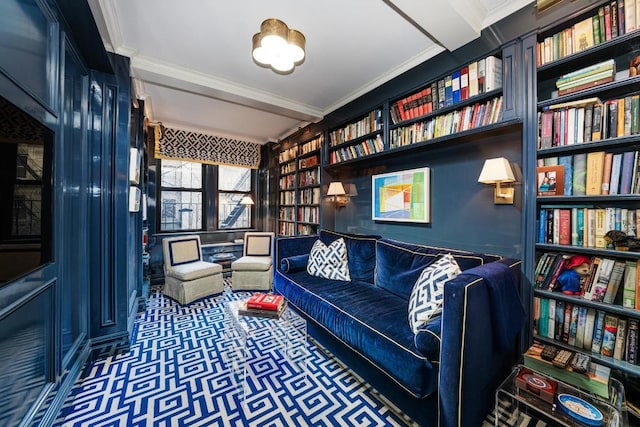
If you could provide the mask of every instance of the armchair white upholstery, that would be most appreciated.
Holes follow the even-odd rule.
[[[222,268],[219,264],[203,261],[199,235],[165,238],[162,243],[163,247],[165,280],[164,293],[181,304],[186,304],[198,299],[223,292],[223,285]]]
[[[273,232],[246,232],[244,239],[244,243],[243,256],[231,263],[232,275],[232,281],[231,286],[233,290],[271,290],[273,278],[273,258],[274,238],[275,236]]]

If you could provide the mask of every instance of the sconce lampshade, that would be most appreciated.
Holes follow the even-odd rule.
[[[254,202],[250,196],[245,196],[241,199],[240,204],[245,205],[253,205],[254,203]]]
[[[340,182],[331,182],[328,189],[327,194],[327,196],[338,196],[345,195],[346,193],[343,184]]]
[[[505,157],[499,157],[501,158],[486,159],[477,182],[488,184],[515,182],[515,178],[509,162]]]

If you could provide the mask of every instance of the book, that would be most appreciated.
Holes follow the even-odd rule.
[[[628,321],[626,343],[626,349],[625,353],[626,357],[626,361],[631,364],[638,364],[638,356],[639,322],[637,319],[630,318]]]
[[[599,265],[594,282],[592,289],[591,300],[596,301],[603,302],[607,289],[612,272],[615,264],[615,260],[610,258],[602,258]]]
[[[247,301],[238,301],[238,315],[260,317],[274,319],[279,319],[286,309],[287,305],[286,301],[276,310],[249,308],[247,306]]]
[[[576,340],[578,321],[579,305],[574,304],[572,308],[571,315],[569,330],[569,335],[567,343],[572,346],[576,346]]]
[[[594,329],[592,343],[592,347],[591,349],[592,353],[600,354],[601,350],[604,325],[605,312],[597,309],[594,325]]]
[[[593,27],[592,17],[588,17],[588,18],[574,24],[573,29],[574,34],[573,41],[573,53],[576,53],[594,46]]]
[[[613,304],[615,299],[618,292],[619,286],[622,281],[624,274],[626,265],[625,261],[619,260],[615,260],[611,273],[605,294],[603,300],[604,303]]]
[[[622,153],[618,153],[613,155],[611,170],[611,175],[609,189],[609,194],[619,194],[619,187],[621,171],[622,163],[622,157],[623,157]]]
[[[626,261],[623,285],[623,295],[622,304],[624,308],[635,309],[636,305],[636,297],[637,275],[637,261]]]
[[[602,188],[602,181],[604,164],[605,152],[603,151],[594,151],[587,153],[586,164],[586,182],[585,195],[600,195]]]
[[[247,309],[253,309],[270,310],[274,311],[279,310],[284,303],[284,297],[280,295],[265,293],[255,293],[247,299],[246,304]]]
[[[604,325],[602,339],[601,349],[600,353],[604,356],[612,357],[613,355],[619,320],[617,316],[610,314],[606,314],[604,318]]]
[[[614,157],[613,153],[607,152],[605,154],[603,166],[603,171],[601,189],[601,195],[605,195],[609,194],[610,190],[611,175],[612,169],[613,157]]]
[[[586,182],[587,160],[587,153],[578,153],[573,156],[573,178],[572,191],[573,195],[585,195],[586,189]]]
[[[577,326],[575,340],[575,346],[579,348],[583,348],[584,344],[584,339],[586,322],[587,314],[587,307],[581,306],[578,309]]]
[[[623,319],[619,319],[614,348],[613,357],[618,360],[623,360],[625,356],[625,352],[627,331],[627,320]]]
[[[495,56],[489,56],[485,58],[484,91],[487,92],[498,89],[502,87],[502,60]]]
[[[593,341],[594,327],[595,322],[596,318],[596,312],[595,308],[587,308],[584,331],[583,342],[583,348],[589,351],[591,351]]]

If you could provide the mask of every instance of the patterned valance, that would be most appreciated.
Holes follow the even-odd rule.
[[[178,129],[166,127],[162,127],[162,132],[156,143],[154,156],[161,159],[184,160],[209,164],[216,164],[247,167],[257,169],[260,162],[260,144],[239,140],[231,138],[204,134]]]

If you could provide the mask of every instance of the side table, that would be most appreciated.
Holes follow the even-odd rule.
[[[251,371],[250,357],[254,355],[263,356],[267,353],[270,357],[279,358],[279,352],[288,361],[293,369],[302,373],[305,381],[307,373],[307,359],[309,351],[307,347],[307,321],[288,306],[279,319],[275,319],[238,315],[238,300],[224,302],[225,327],[222,336],[221,355],[223,361],[231,372],[238,394],[240,403],[244,406],[249,392],[248,377]]]
[[[203,260],[221,265],[223,269],[222,271],[224,277],[229,277],[231,274],[231,263],[236,259],[242,256],[243,250],[243,243],[227,242],[221,243],[205,244],[201,245]]]
[[[566,394],[578,397],[599,410],[603,416],[602,426],[609,427],[627,426],[627,416],[624,407],[624,387],[618,380],[611,378],[609,384],[609,401],[585,392],[521,365],[517,365],[512,372],[496,391],[495,411],[495,427],[515,425],[520,415],[524,414],[541,421],[546,422],[548,426],[561,426],[572,427],[578,425],[589,425],[579,423],[576,419],[567,414],[559,405],[557,398],[561,394]],[[544,379],[557,382],[557,388],[552,404],[533,393],[516,386],[516,379],[523,370],[531,371]],[[510,410],[503,410],[506,405]]]

